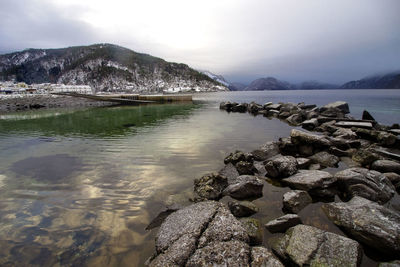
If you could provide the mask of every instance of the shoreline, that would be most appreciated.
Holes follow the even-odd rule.
[[[246,104],[223,102],[219,108],[231,112],[249,113],[282,120],[293,126],[301,126],[308,131],[293,129],[289,137],[270,142],[251,152],[234,151],[224,159],[225,167],[218,172],[208,174],[194,181],[194,205],[170,210],[170,214],[161,225],[156,238],[156,254],[146,262],[151,266],[164,266],[168,265],[191,266],[221,264],[240,266],[281,266],[323,263],[329,266],[361,266],[363,255],[363,247],[372,248],[381,252],[377,258],[368,251],[365,255],[374,262],[398,260],[400,248],[396,243],[400,238],[400,212],[386,207],[393,201],[399,201],[400,185],[399,124],[388,126],[380,125],[366,112],[361,121],[349,116],[348,103],[337,102],[322,106],[286,103]],[[260,208],[251,201],[262,196],[262,188],[266,182],[292,188],[283,197],[284,216],[271,221],[264,226],[271,233],[280,233],[277,241],[269,247],[262,247],[261,223],[252,217]],[[335,234],[310,226],[304,225],[296,214],[310,204],[322,202],[322,210],[334,224],[350,233],[345,236]],[[323,170],[327,168],[336,168],[340,162],[346,165],[345,169],[332,174]],[[354,223],[359,216],[365,220],[355,227]],[[232,200],[226,205],[219,201],[224,198]],[[375,231],[368,226],[373,223],[377,226]],[[309,254],[309,246],[313,247],[314,253]],[[381,235],[379,230],[386,231],[388,235]],[[295,242],[302,239],[310,244]],[[307,131],[320,132],[320,136]],[[288,256],[294,248],[296,253]],[[331,255],[326,250],[336,252]],[[320,241],[319,236],[325,236]],[[287,247],[292,242],[293,247]]]

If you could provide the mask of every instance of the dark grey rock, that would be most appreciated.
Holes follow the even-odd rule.
[[[235,165],[237,162],[242,161],[246,161],[246,157],[245,153],[244,153],[240,151],[236,151],[232,153],[231,153],[224,159],[224,163],[226,164],[231,163]]]
[[[267,176],[271,177],[272,178],[282,178],[287,177],[297,172],[297,159],[291,156],[276,156],[276,157],[270,160],[268,160],[265,164],[265,168],[267,172]]]
[[[302,127],[308,130],[312,130],[317,127],[319,126],[318,120],[315,118],[311,118],[311,119],[303,121],[302,123]]]
[[[350,129],[346,128],[337,128],[337,130],[331,134],[335,137],[346,139],[355,139],[357,136],[355,132]]]
[[[306,145],[299,145],[298,147],[298,151],[300,155],[305,156],[310,156],[314,154],[314,149],[312,145],[308,145],[304,144]]]
[[[279,149],[283,155],[296,155],[298,151],[297,150],[297,145],[293,144],[290,138],[280,138],[279,141]]]
[[[322,169],[321,165],[317,163],[318,164],[310,164],[308,168],[310,170],[318,170]]]
[[[319,152],[310,157],[309,158],[315,163],[317,163],[324,167],[334,167],[338,165],[339,159],[338,157],[328,153],[329,152],[321,151],[323,152]]]
[[[268,249],[264,247],[252,247],[251,252],[251,262],[250,266],[253,267],[284,267],[284,266],[274,254]]]
[[[297,213],[308,205],[312,203],[312,199],[310,195],[305,191],[299,190],[291,190],[293,191],[286,192],[283,196],[283,210],[292,213]]]
[[[228,184],[230,184],[236,181],[237,177],[240,176],[234,165],[231,163],[229,163],[225,165],[224,168],[219,171],[219,174],[222,176],[226,177],[228,181]]]
[[[265,176],[266,174],[266,170],[263,162],[259,161],[254,161],[253,165],[255,169],[257,174],[260,176]]]
[[[252,175],[258,171],[254,168],[254,167],[252,162],[244,161],[240,161],[235,164],[236,169],[240,175]]]
[[[362,120],[370,120],[375,121],[374,117],[366,110],[364,110],[362,114]]]
[[[296,158],[297,164],[298,169],[305,169],[309,167],[311,163],[311,160],[307,158],[303,158],[300,157]]]
[[[247,267],[249,263],[250,257],[250,247],[246,243],[234,240],[233,241],[221,242],[215,242],[208,245],[202,248],[196,250],[194,254],[190,257],[186,264],[187,267],[210,266],[230,266]]]
[[[377,266],[380,267],[400,267],[400,260],[394,260],[396,261],[386,262],[382,262]]]
[[[295,226],[302,223],[300,218],[298,215],[294,214],[288,214],[268,222],[265,226],[271,233],[281,232],[285,232],[288,228]]]
[[[287,122],[292,125],[299,125],[303,122],[304,118],[301,114],[293,114],[286,118]]]
[[[346,230],[352,237],[361,242],[376,249],[385,254],[394,253],[400,253],[400,215],[396,212],[367,199],[356,196],[346,203],[346,202],[325,204],[321,207],[330,220],[340,227]]]
[[[265,109],[270,110],[275,110],[279,111],[282,105],[280,104],[272,104],[270,105],[266,106],[268,107],[264,107]]]
[[[320,148],[329,147],[330,145],[330,141],[323,136],[315,135],[316,134],[311,134],[301,131],[294,129],[291,132],[291,142],[296,145],[301,145],[306,144],[319,147]]]
[[[340,157],[351,157],[354,151],[351,149],[349,149],[345,151],[335,147],[330,147],[329,149],[329,153],[335,156]]]
[[[316,170],[300,170],[294,175],[289,177],[282,180],[283,183],[288,185],[292,188],[309,192],[309,194],[322,197],[327,196],[332,196],[333,192],[328,191],[326,190],[333,187],[336,181],[336,178],[328,172]]]
[[[248,105],[246,103],[242,103],[231,107],[231,111],[234,112],[246,112]]]
[[[258,113],[258,111],[263,109],[263,106],[260,105],[254,102],[252,102],[248,105],[247,109],[249,112],[254,114]]]
[[[394,134],[383,131],[379,131],[376,136],[376,139],[378,143],[384,146],[392,146],[396,143],[397,139],[397,138]]]
[[[329,109],[334,108],[336,108],[340,110],[344,113],[346,114],[350,113],[349,107],[348,103],[347,103],[343,101],[335,101],[337,102],[330,103],[320,108],[321,113],[322,112]]]
[[[393,196],[395,192],[395,189],[391,183],[386,177],[386,176],[379,172],[362,168],[350,168],[339,172],[335,174],[338,184],[341,189],[340,191],[345,199],[349,199],[355,196],[360,196],[367,199],[383,204],[390,200]]]
[[[222,195],[223,190],[228,186],[228,181],[226,177],[221,175],[217,173],[213,173],[205,175],[199,179],[195,179],[194,182],[194,187],[195,199],[198,200],[212,200],[219,199]]]
[[[400,163],[394,161],[388,160],[375,160],[371,165],[371,169],[381,172],[394,172],[398,174],[400,174]]]
[[[381,158],[380,157],[378,154],[377,154],[373,152],[366,149],[359,149],[353,154],[352,159],[354,161],[359,163],[363,166],[365,166],[369,165],[373,162]]]
[[[388,178],[395,188],[398,193],[400,193],[400,175],[396,173],[391,172],[389,173],[384,173],[384,175]]]
[[[373,126],[372,123],[368,122],[356,121],[340,121],[336,123],[335,122],[335,126],[349,128],[355,127],[359,128],[372,129]]]
[[[254,218],[241,218],[240,221],[243,227],[246,231],[250,240],[249,244],[253,246],[262,244],[263,236],[261,225],[260,221]]]
[[[237,217],[247,217],[252,215],[258,212],[259,210],[257,206],[253,203],[249,201],[231,201],[233,202],[228,202],[228,206],[233,215]]]
[[[335,266],[339,267],[346,266],[358,266],[362,256],[362,250],[360,245],[355,241],[350,239],[333,233],[327,232],[311,226],[302,225],[298,225],[291,228],[286,232],[285,236],[279,239],[272,247],[277,254],[288,262],[293,263],[297,266]]]
[[[258,178],[254,176],[247,175],[244,175],[237,177],[236,181],[228,186],[224,191],[224,194],[236,199],[245,199],[261,197],[262,196],[263,182]]]

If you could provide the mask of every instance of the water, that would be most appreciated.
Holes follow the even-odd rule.
[[[247,114],[227,113],[218,109],[219,101],[228,100],[263,103],[268,101],[301,102],[323,104],[338,100],[348,101],[353,115],[358,116],[365,107],[377,119],[389,124],[400,121],[400,91],[390,90],[346,91],[288,91],[215,93],[194,95],[197,100],[194,104],[177,104],[66,110],[46,110],[1,115],[0,127],[0,265],[22,265],[53,266],[69,264],[89,266],[141,266],[154,251],[154,239],[157,229],[146,232],[145,228],[153,218],[169,204],[176,203],[188,204],[192,193],[193,179],[222,168],[224,156],[237,149],[249,152],[265,142],[289,135],[291,127],[276,119],[269,120],[261,116],[254,117]],[[282,214],[281,207],[282,194],[289,189],[265,184],[264,197],[254,201],[262,208],[256,216],[264,223]],[[323,216],[317,203],[305,210],[302,216],[308,223],[338,233],[343,234]],[[271,236],[265,232],[265,246]],[[371,261],[366,260],[364,266],[370,265]]]

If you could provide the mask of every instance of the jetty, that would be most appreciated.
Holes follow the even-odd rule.
[[[192,101],[192,95],[188,94],[172,95],[151,95],[129,94],[116,94],[104,95],[106,94],[101,95],[83,94],[71,92],[62,92],[58,93],[53,93],[53,95],[59,95],[75,97],[84,98],[93,100],[97,101],[114,102],[118,103],[122,105],[133,105],[142,104],[157,103],[180,102],[185,102]]]

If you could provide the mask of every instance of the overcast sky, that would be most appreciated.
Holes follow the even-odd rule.
[[[381,73],[400,69],[400,0],[136,0],[0,0],[0,52],[4,53],[29,48],[52,48],[108,42],[116,44],[172,61],[185,63],[197,69],[209,70],[217,74],[221,74],[230,81],[248,82],[256,78],[272,76],[293,82],[313,79],[327,82],[340,83],[376,73]]]

